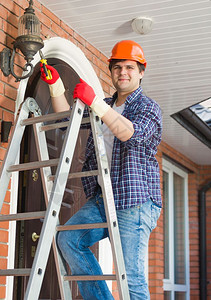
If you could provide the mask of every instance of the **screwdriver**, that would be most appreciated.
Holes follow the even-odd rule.
[[[46,76],[47,81],[48,80],[52,79],[52,75],[50,71],[50,70],[47,69],[46,64],[47,66],[47,61],[44,56],[41,50],[39,50],[39,53],[41,58],[40,62],[43,64],[43,68]]]

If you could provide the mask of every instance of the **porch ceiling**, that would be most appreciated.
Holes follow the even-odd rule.
[[[169,116],[187,107],[211,97],[211,0],[129,0],[92,0],[88,1],[82,0],[40,0],[41,3],[108,57],[113,46],[118,41],[124,39],[131,39],[137,42],[143,47],[148,64],[142,84],[145,93],[159,103],[162,109],[164,126],[163,140],[197,164],[211,164],[211,150]],[[133,19],[140,16],[149,17],[154,21],[152,31],[146,35],[140,35],[132,31],[131,23]]]

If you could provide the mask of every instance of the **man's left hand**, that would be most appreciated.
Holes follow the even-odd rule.
[[[81,99],[84,103],[91,107],[100,118],[102,118],[107,112],[110,108],[111,107],[107,104],[106,104],[104,100],[97,97],[92,87],[87,84],[86,82],[81,79],[80,78],[80,83],[77,84],[74,90],[73,97],[74,99],[77,98]]]
[[[86,82],[81,79],[80,78],[80,83],[77,84],[75,88],[73,93],[73,97],[74,99],[77,98],[81,99],[83,102],[89,106],[92,104],[96,96],[92,87],[87,84]]]

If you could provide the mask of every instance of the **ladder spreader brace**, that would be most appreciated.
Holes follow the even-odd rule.
[[[100,126],[101,122],[99,118],[90,109],[89,113],[90,117],[82,119],[85,105],[81,100],[76,99],[74,103],[71,111],[50,114],[42,117],[40,109],[35,100],[29,97],[21,105],[15,121],[14,128],[1,169],[0,176],[0,210],[1,210],[11,176],[12,172],[40,168],[43,189],[46,206],[46,211],[25,213],[21,213],[10,215],[0,215],[0,221],[14,221],[44,218],[37,248],[31,269],[20,269],[0,270],[0,276],[29,276],[27,287],[24,300],[37,300],[39,296],[49,255],[52,244],[61,295],[61,299],[66,300],[72,299],[69,281],[86,280],[116,280],[119,293],[120,300],[129,300],[129,293],[120,238],[111,182],[103,137]],[[66,230],[86,229],[89,228],[108,228],[115,270],[115,274],[110,275],[78,276],[67,276],[66,265],[57,248],[55,238],[57,231]],[[86,224],[66,226],[59,225],[59,214],[66,185],[67,179],[100,175],[102,178],[102,191],[107,221],[107,223]],[[98,166],[98,170],[86,172],[81,172],[69,174],[70,168],[72,161],[81,124],[89,122],[90,120],[93,135]],[[15,164],[25,128],[27,125],[33,125],[36,147],[39,161],[20,164]],[[49,159],[45,131],[58,128],[67,126],[66,133],[59,159]],[[57,120],[67,117],[71,119],[67,122],[57,123],[43,126],[43,122]],[[51,166],[57,166],[55,175],[51,174]],[[33,117],[28,118],[31,112]],[[71,144],[71,148],[67,146]]]

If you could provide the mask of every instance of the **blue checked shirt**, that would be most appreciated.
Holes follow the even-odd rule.
[[[140,87],[127,97],[124,110],[122,114],[133,123],[134,129],[134,133],[130,139],[124,142],[114,137],[114,140],[110,173],[116,209],[127,209],[142,204],[150,199],[156,204],[161,207],[162,206],[160,186],[160,181],[159,166],[155,156],[159,144],[161,140],[162,126],[162,119],[160,107],[156,102],[144,95],[141,87]],[[92,133],[90,133],[87,143],[83,171],[97,170],[97,162],[94,147],[94,143]],[[85,193],[88,198],[94,195],[98,184],[97,177],[82,177],[82,181]],[[116,92],[112,98],[106,98],[105,100],[109,105],[113,106],[117,96]]]

